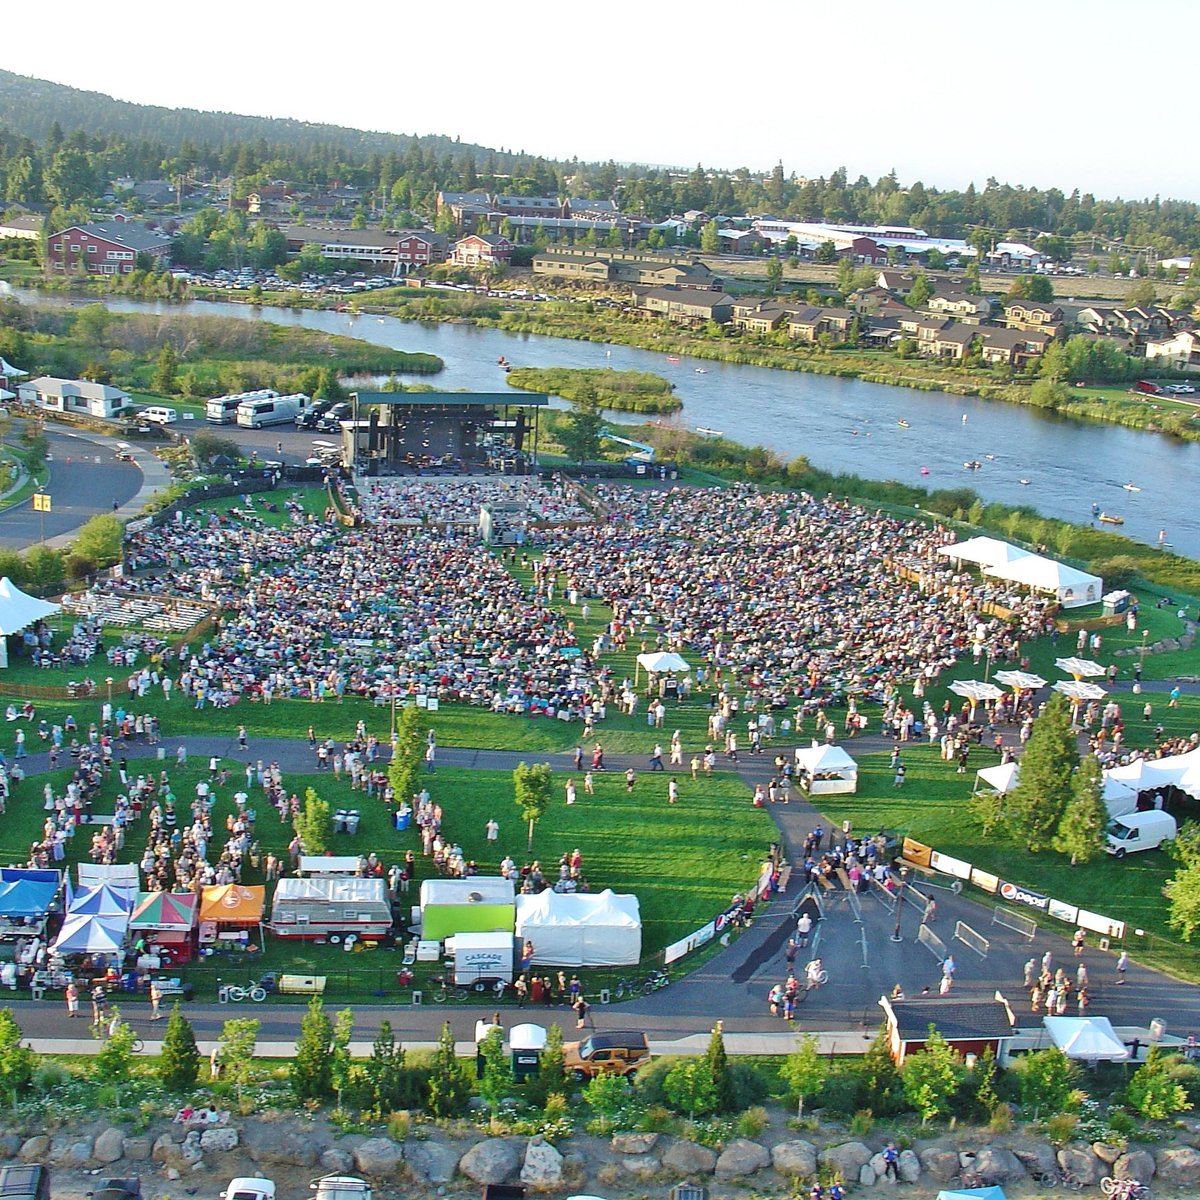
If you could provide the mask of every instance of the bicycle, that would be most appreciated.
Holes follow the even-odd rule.
[[[1118,1200],[1148,1200],[1151,1195],[1151,1190],[1149,1186],[1132,1179],[1120,1179],[1111,1176],[1107,1176],[1101,1179],[1101,1188],[1106,1196],[1114,1197]]]
[[[1052,1188],[1060,1185],[1071,1191],[1080,1191],[1087,1185],[1083,1179],[1066,1170],[1053,1170],[1033,1174],[1034,1181],[1043,1187]]]
[[[632,980],[625,978],[620,978],[613,990],[613,994],[618,1001],[634,994],[636,990]]]
[[[433,976],[430,982],[435,986],[432,995],[433,1003],[442,1004],[451,999],[458,1004],[464,1002],[471,996],[471,991],[468,987],[448,982],[445,976]]]
[[[247,985],[225,984],[217,980],[218,1003],[240,1003],[248,1000],[257,1003],[262,1003],[267,998],[268,990],[262,981],[251,980]]]
[[[658,969],[650,974],[643,982],[641,990],[644,995],[648,995],[669,985],[671,981],[669,976],[666,971],[662,969]]]

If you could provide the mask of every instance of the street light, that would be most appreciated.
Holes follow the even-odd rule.
[[[895,926],[890,940],[895,943],[899,943],[903,941],[901,934],[901,925],[904,897],[904,890],[909,868],[903,865],[900,870],[896,902],[896,917]]]

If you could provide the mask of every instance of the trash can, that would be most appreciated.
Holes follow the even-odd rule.
[[[537,1074],[540,1068],[540,1059],[547,1041],[547,1031],[544,1027],[534,1024],[522,1024],[513,1027],[509,1035],[511,1066],[515,1080],[519,1082]]]
[[[396,831],[404,831],[409,827],[411,820],[411,811],[407,806],[396,811],[394,815],[394,822]]]
[[[334,834],[346,833],[347,810],[340,809],[335,812],[333,819],[333,830]]]
[[[1160,1018],[1156,1018],[1151,1020],[1149,1024],[1150,1038],[1153,1042],[1161,1042],[1166,1032],[1167,1028],[1166,1022]]]
[[[345,814],[344,827],[344,831],[351,836],[357,834],[360,820],[360,814],[358,810],[351,810]]]

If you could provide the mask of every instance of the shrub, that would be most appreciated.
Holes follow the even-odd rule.
[[[863,1094],[860,1074],[852,1070],[837,1070],[826,1078],[823,1088],[815,1100],[815,1105],[827,1115],[850,1117],[861,1107],[867,1098]]]
[[[756,1105],[745,1110],[738,1118],[736,1124],[736,1129],[739,1136],[750,1139],[758,1138],[769,1126],[769,1117],[765,1109],[761,1106]]]
[[[707,1115],[718,1110],[720,1099],[716,1084],[713,1078],[709,1062],[705,1059],[683,1059],[676,1062],[667,1074],[664,1085],[668,1100],[675,1109],[692,1117]]]
[[[657,1057],[637,1072],[635,1090],[640,1101],[648,1106],[664,1106],[668,1103],[664,1085],[665,1078],[672,1066],[672,1059],[665,1057]]]
[[[853,1116],[849,1125],[849,1132],[856,1137],[863,1138],[869,1136],[874,1126],[874,1114],[868,1107],[857,1111]]]

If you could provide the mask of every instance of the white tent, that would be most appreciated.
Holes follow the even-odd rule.
[[[1019,765],[1015,762],[1008,762],[980,769],[976,773],[976,779],[984,784],[998,794],[1005,795],[1016,786],[1019,776]],[[977,782],[976,790],[979,790]]]
[[[689,674],[692,668],[679,654],[665,651],[641,653],[636,658],[635,678],[642,668],[649,673],[666,674]]]
[[[1029,552],[995,538],[979,536],[960,543],[938,548],[938,553],[948,558],[975,563],[983,567],[1012,562],[1029,555]]]
[[[61,611],[61,606],[29,595],[17,587],[8,576],[4,576],[0,581],[0,667],[8,667],[6,636],[20,632],[37,621],[45,619]]]
[[[814,742],[809,748],[796,748],[795,761],[798,784],[812,795],[853,793],[857,791],[858,764],[845,750],[838,746]]]
[[[614,894],[610,889],[599,893],[579,893],[561,894],[548,889],[537,895],[517,895],[516,935],[533,943],[533,965],[564,967],[595,967],[635,965],[641,958],[642,925],[636,896]]]
[[[1173,786],[1183,791],[1195,799],[1200,799],[1200,749],[1183,754],[1159,759],[1138,759],[1106,772],[1106,777],[1138,792]]]
[[[1074,608],[1098,602],[1103,592],[1103,584],[1101,578],[1050,559],[1035,555],[1026,555],[1013,561],[984,567],[984,574],[1004,579],[1041,592],[1052,594],[1063,608]]]
[[[1043,1020],[1044,1026],[1057,1047],[1065,1053],[1068,1058],[1090,1062],[1105,1061],[1124,1061],[1129,1059],[1129,1051],[1113,1028],[1108,1018],[1101,1017],[1076,1018],[1047,1016]]]
[[[62,955],[75,954],[121,954],[129,921],[129,913],[115,915],[69,914],[65,919],[58,935],[51,947],[51,951]]]

